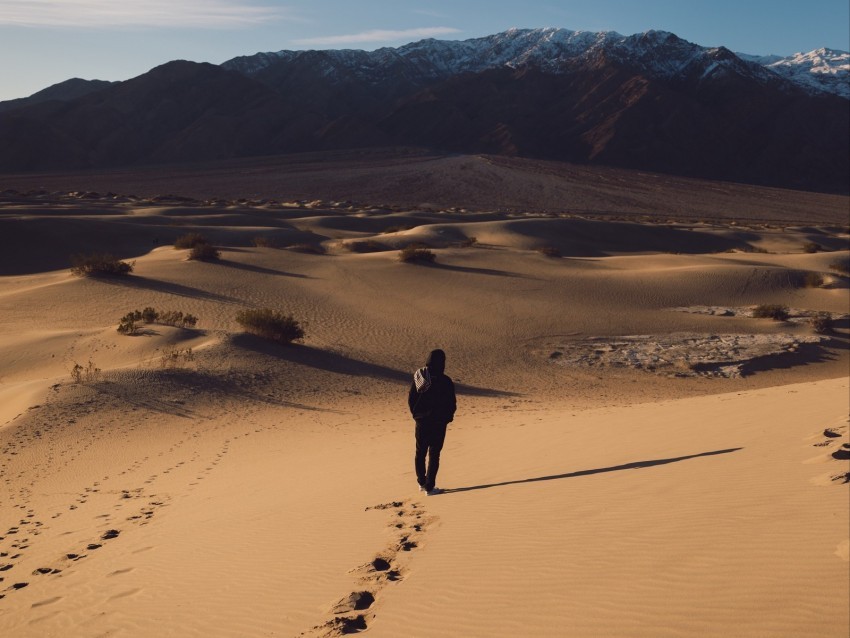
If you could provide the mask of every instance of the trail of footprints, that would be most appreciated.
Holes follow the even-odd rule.
[[[366,510],[381,510],[391,512],[390,528],[394,537],[385,550],[379,553],[370,561],[353,569],[348,572],[356,577],[360,585],[357,589],[330,606],[328,612],[329,618],[323,623],[302,634],[305,638],[325,638],[362,632],[367,629],[375,617],[374,606],[384,588],[405,579],[407,572],[407,553],[417,549],[428,526],[432,522],[419,502],[395,501],[366,508]]]

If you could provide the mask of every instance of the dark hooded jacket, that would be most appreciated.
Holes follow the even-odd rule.
[[[451,378],[444,374],[445,364],[445,353],[441,350],[433,350],[429,355],[426,363],[431,379],[431,386],[425,393],[418,393],[415,384],[411,383],[408,399],[408,404],[412,415],[415,420],[435,423],[448,423],[452,421],[456,408],[456,398],[454,384]]]

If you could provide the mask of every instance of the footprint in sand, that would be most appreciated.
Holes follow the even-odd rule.
[[[314,627],[307,635],[327,637],[363,632],[377,615],[372,610],[381,589],[390,583],[402,581],[402,566],[395,564],[401,553],[410,552],[420,546],[419,538],[424,531],[426,524],[420,504],[401,501],[395,501],[365,508],[367,510],[395,510],[389,525],[399,535],[386,551],[376,556],[372,561],[352,570],[351,573],[360,575],[361,581],[372,584],[370,590],[354,591],[331,606],[330,613],[334,616],[322,624]]]

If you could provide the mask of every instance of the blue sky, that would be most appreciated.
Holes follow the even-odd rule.
[[[850,50],[850,3],[844,0],[319,0],[0,0],[0,100],[22,97],[69,78],[124,80],[170,60],[181,59],[219,63],[238,55],[285,49],[328,48],[358,48],[370,50],[384,46],[396,46],[426,37],[461,39],[477,37],[516,27],[562,27],[574,30],[616,31],[626,35],[652,29],[672,31],[683,38],[705,46],[723,45],[737,52],[786,55],[822,47]]]

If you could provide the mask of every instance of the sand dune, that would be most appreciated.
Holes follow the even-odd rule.
[[[848,277],[832,266],[846,262],[848,235],[828,227],[617,222],[566,215],[238,203],[204,205],[100,200],[61,207],[17,200],[0,211],[0,631],[4,636],[327,636],[364,631],[377,636],[845,636],[848,629],[848,362]],[[436,345],[448,352],[448,371],[458,385],[459,412],[449,431],[440,478],[446,493],[431,498],[417,492],[412,469],[412,425],[404,403],[411,372]],[[241,332],[235,313],[248,307],[277,307],[307,324],[305,341],[285,348]],[[134,261],[134,272],[123,278],[79,278],[68,272],[68,254],[97,249]],[[148,323],[133,337],[115,331],[120,316],[148,306],[191,313],[200,319],[194,330]],[[707,375],[698,364],[646,364],[646,351],[671,359],[683,336],[694,339],[681,352],[705,351],[740,376]],[[222,251],[218,262],[192,262],[170,244],[187,231],[205,233]],[[410,242],[428,243],[437,258],[432,264],[400,263],[397,250]],[[756,304],[784,304],[798,313],[786,322],[750,317]],[[833,332],[817,335],[805,313],[829,312]],[[308,243],[326,255],[285,249]],[[829,251],[804,252],[813,240]],[[771,350],[752,350],[751,344],[780,344]],[[278,247],[254,246],[258,236]]]

